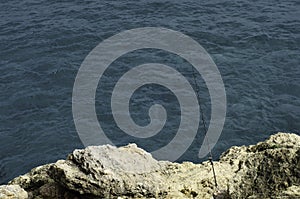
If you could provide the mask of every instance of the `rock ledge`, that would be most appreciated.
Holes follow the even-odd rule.
[[[0,186],[0,198],[39,199],[43,198],[50,199],[58,198],[67,199],[124,198],[190,198],[211,199],[214,193],[216,198],[226,198],[230,199],[251,198],[286,198],[293,199],[300,198],[300,135],[285,133],[277,133],[264,142],[249,146],[233,147],[222,154],[219,161],[214,162],[219,186],[219,193],[214,187],[211,167],[208,161],[200,164],[194,164],[190,162],[185,162],[181,164],[154,160],[151,155],[133,144],[118,148],[109,145],[99,146],[91,146],[81,150],[76,150],[65,160],[60,160],[55,163],[49,164],[34,168],[28,173],[14,179],[7,185]]]

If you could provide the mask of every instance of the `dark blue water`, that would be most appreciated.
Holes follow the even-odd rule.
[[[266,138],[277,131],[293,132],[300,135],[300,20],[300,4],[298,0],[278,1],[251,1],[247,0],[231,1],[121,1],[36,1],[32,0],[22,1],[13,0],[0,2],[0,184],[28,171],[35,166],[56,161],[63,158],[74,149],[83,147],[74,127],[71,108],[72,90],[77,71],[87,54],[101,41],[121,31],[129,29],[150,26],[170,28],[188,35],[201,44],[210,54],[220,70],[226,88],[228,105],[226,123],[221,137],[213,152],[217,158],[225,150],[233,145],[253,144]],[[133,97],[132,103],[137,105],[131,109],[133,119],[140,125],[146,125],[149,118],[144,114],[153,101],[160,102],[170,109],[170,122],[165,130],[170,133],[178,127],[178,109],[174,108],[178,103],[168,90],[161,88],[154,88],[148,85],[140,89]],[[172,59],[172,55],[152,50],[135,52],[116,61],[114,69],[120,73],[128,66],[151,61],[163,62],[179,69],[189,65],[176,58]],[[106,112],[110,108],[100,105],[109,99],[102,99],[109,87],[97,89],[97,113],[106,130],[113,134],[114,128],[111,113]],[[179,161],[187,160],[198,162],[197,155],[203,136],[203,127],[201,127],[194,143]],[[201,76],[196,76],[201,89],[201,96],[206,120],[210,117],[209,97]],[[173,135],[160,134],[158,139],[145,141],[143,147],[151,151],[163,145]],[[119,145],[132,141],[128,138],[114,141]],[[187,78],[191,80],[190,72],[183,70]],[[116,80],[106,79],[108,85]]]

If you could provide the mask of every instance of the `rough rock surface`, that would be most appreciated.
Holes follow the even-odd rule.
[[[28,192],[28,197],[37,199],[42,198],[50,199],[55,198],[73,199],[88,198],[191,198],[210,199],[215,192],[215,198],[226,198],[230,199],[251,198],[286,198],[293,199],[300,198],[300,137],[294,134],[278,133],[267,140],[251,146],[232,147],[222,155],[219,161],[214,162],[219,188],[219,192],[215,189],[210,162],[195,164],[187,162],[181,164],[154,160],[150,154],[139,148],[134,144],[118,148],[109,145],[101,146],[92,146],[82,150],[76,150],[65,160],[60,160],[55,163],[42,166],[35,168],[30,172],[11,181],[10,185],[19,185]]]
[[[0,186],[0,199],[27,199],[28,197],[28,196],[27,192],[18,185],[4,185]]]

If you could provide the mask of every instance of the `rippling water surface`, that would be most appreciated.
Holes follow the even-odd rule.
[[[71,103],[73,83],[80,65],[88,53],[101,41],[121,31],[134,28],[150,26],[170,28],[188,35],[201,44],[210,54],[220,70],[226,88],[228,105],[226,123],[221,137],[213,151],[216,157],[232,145],[253,144],[264,139],[275,132],[280,131],[292,132],[300,134],[300,52],[299,48],[300,40],[300,5],[298,0],[278,1],[251,1],[247,0],[227,1],[214,0],[208,1],[100,1],[93,0],[85,1],[36,1],[32,0],[22,1],[13,0],[0,2],[0,184],[28,171],[35,166],[56,161],[63,158],[74,149],[83,147],[75,129],[72,116]],[[109,90],[120,75],[129,67],[148,62],[158,62],[170,65],[182,72],[190,82],[192,76],[188,70],[189,64],[168,53],[149,49],[130,53],[117,60],[106,73],[107,77],[100,80],[106,87],[97,89],[96,109],[98,117],[115,144],[120,145],[133,141],[140,142],[121,135],[113,122],[109,107]],[[145,113],[154,101],[163,104],[170,114],[167,125],[154,140],[148,139],[140,144],[150,152],[166,144],[174,134],[180,122],[178,103],[170,91],[164,88],[147,85],[138,90],[133,96],[131,109],[132,117],[137,124],[146,125],[149,119]],[[188,160],[198,162],[197,154],[204,135],[202,125],[196,139],[187,152],[178,161]],[[203,108],[207,121],[210,116],[210,102],[207,90],[199,74],[196,82],[200,85]]]

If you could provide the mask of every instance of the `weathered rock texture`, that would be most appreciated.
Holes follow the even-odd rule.
[[[88,147],[83,150],[76,150],[68,156],[67,160],[60,160],[55,163],[42,166],[35,168],[30,172],[11,181],[10,185],[19,185],[28,192],[28,197],[37,199],[42,198],[50,199],[59,198],[70,199],[93,198],[198,198],[202,199],[209,198],[217,191],[214,186],[213,177],[210,163],[195,164],[187,162],[181,164],[154,160],[152,155],[132,144],[127,146],[118,148],[109,145]],[[215,198],[230,198],[234,199],[247,198],[286,198],[293,199],[300,198],[300,137],[294,134],[278,133],[265,141],[252,146],[232,147],[221,156],[220,161],[214,163],[220,192]]]
[[[0,186],[0,199],[27,199],[28,197],[28,196],[27,192],[18,185],[4,185]]]

